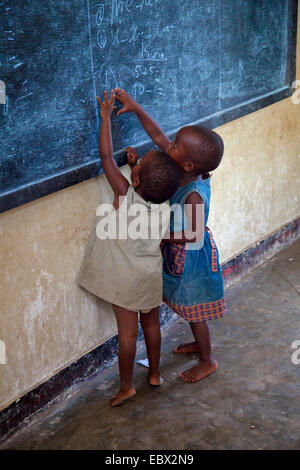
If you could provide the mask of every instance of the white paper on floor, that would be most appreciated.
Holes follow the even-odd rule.
[[[147,358],[145,359],[141,359],[136,361],[136,363],[140,364],[146,367],[149,367],[149,363]]]

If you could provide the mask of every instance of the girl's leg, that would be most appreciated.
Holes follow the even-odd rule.
[[[159,307],[156,307],[148,313],[140,313],[140,318],[141,324],[144,334],[149,364],[149,369],[147,378],[150,385],[157,386],[162,384],[162,378],[160,377],[159,364],[160,358],[161,336],[159,318]]]
[[[213,355],[211,342],[209,328],[206,321],[195,323],[190,323],[191,328],[198,348],[200,357],[199,361],[197,365],[187,370],[180,374],[181,378],[188,382],[195,382],[200,380],[206,377],[212,373],[217,369],[217,363]]]
[[[118,355],[119,361],[120,383],[120,389],[116,396],[112,398],[109,402],[111,406],[116,406],[135,395],[136,392],[132,385],[134,361],[136,350],[136,341],[138,329],[138,313],[126,309],[115,305],[112,306],[116,317],[118,329],[118,337],[119,351]]]

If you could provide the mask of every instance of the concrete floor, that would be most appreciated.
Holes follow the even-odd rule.
[[[118,372],[116,364],[110,370],[88,382],[40,415],[26,428],[20,431],[1,446],[5,449],[97,449],[132,450],[141,449],[164,450],[231,449],[300,449],[300,365],[292,364],[293,342],[300,339],[300,240],[252,272],[249,276],[227,290],[228,316],[210,325],[219,368],[215,374],[197,384],[187,384],[178,378],[178,373],[195,362],[196,355],[178,356],[171,351],[179,343],[190,340],[191,336],[188,325],[180,319],[165,329],[163,336],[161,371],[165,381],[161,389],[150,389],[146,383],[146,368],[136,364],[135,375],[136,396],[121,407],[109,409],[108,400],[118,389]],[[144,349],[140,348],[138,354],[139,359],[145,357]]]

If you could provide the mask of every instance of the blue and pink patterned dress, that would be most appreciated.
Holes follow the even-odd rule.
[[[218,251],[210,230],[206,226],[203,243],[166,243],[162,245],[163,263],[163,301],[188,322],[198,322],[221,318],[226,311],[222,273],[219,261]],[[205,227],[209,216],[210,196],[210,178],[196,181],[179,188],[171,198],[170,202],[171,208],[176,203],[183,214],[185,200],[191,192],[197,192],[202,198],[204,203]],[[171,212],[170,231],[181,231],[188,227],[188,222],[185,216],[179,218]]]

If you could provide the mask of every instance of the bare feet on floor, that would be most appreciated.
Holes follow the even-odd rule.
[[[178,346],[174,349],[174,352],[179,354],[188,353],[199,353],[199,348],[196,342],[195,341],[190,343],[185,343]],[[211,345],[211,349],[213,352],[214,348],[214,345]]]
[[[211,374],[216,371],[218,365],[216,361],[207,363],[200,361],[198,364],[187,370],[179,374],[179,377],[183,379],[185,381],[191,383],[199,381],[203,379]]]
[[[120,390],[117,395],[110,400],[109,403],[111,407],[117,406],[122,404],[127,400],[133,397],[136,393],[135,389],[133,388],[130,389],[126,391],[122,391]]]
[[[153,387],[157,387],[163,384],[163,379],[160,375],[156,375],[148,373],[147,378],[148,384]]]

